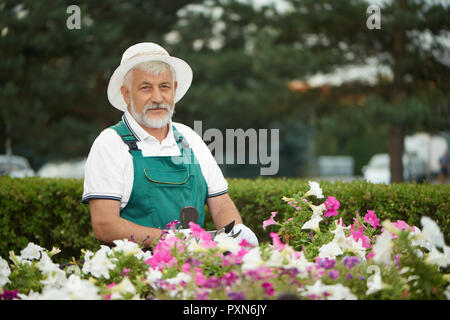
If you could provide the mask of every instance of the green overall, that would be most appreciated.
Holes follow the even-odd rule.
[[[181,156],[156,156],[144,157],[141,150],[137,148],[135,136],[129,130],[122,120],[112,127],[128,146],[133,159],[134,177],[132,190],[128,203],[120,212],[121,217],[140,225],[156,228],[165,228],[168,223],[174,220],[180,221],[180,210],[188,205],[196,208],[199,214],[197,223],[203,228],[205,213],[205,205],[207,197],[207,185],[198,162],[181,133],[172,125],[174,136],[181,153]]]

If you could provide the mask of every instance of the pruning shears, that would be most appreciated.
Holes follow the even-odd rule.
[[[189,222],[196,222],[198,219],[198,212],[196,208],[191,206],[187,206],[189,207],[184,207],[180,212],[180,220],[181,224],[184,229],[188,229],[189,227]],[[230,234],[229,233],[232,231],[235,223],[234,219],[232,222],[228,224],[224,227],[218,230],[208,231],[207,232],[211,234],[212,238],[213,241],[217,235],[224,233],[228,234],[230,237],[235,238],[241,233],[241,229],[239,232]]]

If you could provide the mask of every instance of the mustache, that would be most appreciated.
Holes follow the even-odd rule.
[[[159,108],[168,110],[168,111],[170,110],[170,106],[167,104],[163,103],[161,104],[151,104],[145,105],[143,110],[144,114],[147,110],[157,109]]]

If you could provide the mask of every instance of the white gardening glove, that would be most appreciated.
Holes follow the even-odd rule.
[[[243,238],[244,239],[251,244],[255,246],[258,246],[259,244],[258,240],[255,234],[251,229],[246,226],[242,224],[238,224],[236,225],[235,225],[230,233],[230,235],[236,234],[240,231],[241,231],[239,235],[235,238],[240,242]]]

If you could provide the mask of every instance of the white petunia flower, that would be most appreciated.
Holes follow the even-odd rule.
[[[302,225],[302,230],[308,229],[313,230],[316,232],[320,231],[319,230],[319,223],[324,219],[320,216],[312,214],[314,215],[311,218],[311,219],[304,223],[303,227]]]
[[[172,278],[166,279],[165,280],[167,283],[172,284],[178,285],[179,284],[183,281],[186,283],[190,282],[192,278],[191,277],[190,275],[184,272],[178,272],[176,276]]]
[[[11,273],[11,271],[9,266],[6,260],[4,260],[1,256],[0,259],[0,287],[2,287],[5,285],[10,282],[9,277],[9,276]]]
[[[117,285],[110,288],[111,292],[111,299],[123,299],[123,295],[130,294],[136,295],[136,288],[128,278],[129,277],[124,277],[124,279],[119,283]]]
[[[134,255],[140,253],[141,250],[138,245],[134,242],[127,240],[129,239],[124,239],[122,240],[114,240],[113,242],[116,246],[111,250],[115,252],[120,251],[121,251],[126,255]]]
[[[357,296],[351,293],[350,289],[339,283],[340,284],[332,285],[328,285],[326,289],[327,293],[328,293],[331,295],[326,298],[329,300],[358,300]]]
[[[86,259],[82,269],[83,273],[87,274],[90,273],[95,277],[99,278],[102,276],[108,279],[110,278],[109,271],[115,268],[113,261],[117,260],[114,258],[109,258],[107,254],[111,254],[111,249],[107,246],[101,245],[101,248],[90,258],[87,254],[85,256],[85,260],[87,256],[88,256],[88,260]]]
[[[28,294],[28,295],[18,292],[17,294],[18,296],[21,300],[39,300],[41,293],[37,292],[34,292],[31,288],[30,291]],[[60,300],[62,300],[61,298]]]
[[[305,286],[306,290],[305,293],[309,295],[311,295],[322,296],[325,291],[326,291],[327,287],[327,285],[323,284],[321,280],[319,278],[312,286],[310,285]]]
[[[351,245],[347,250],[352,253],[358,256],[361,260],[362,261],[366,261],[366,256],[365,258],[366,253],[366,249],[365,249],[362,244],[362,240],[360,237],[357,242],[352,238],[354,237],[349,237],[350,241],[351,241]]]
[[[46,278],[40,281],[45,287],[52,288],[56,288],[56,289],[60,288],[65,284],[67,280],[65,272],[59,268],[59,266],[53,263],[47,253],[43,251],[41,260],[37,264],[38,268]]]
[[[312,195],[316,196],[318,198],[324,198],[321,187],[320,187],[319,183],[312,181],[308,181],[309,187],[310,185],[310,190],[304,194],[304,196],[305,198]]]
[[[256,269],[261,266],[264,265],[264,261],[262,260],[261,253],[259,247],[255,247],[255,248],[250,249],[248,253],[243,257],[242,262],[242,271],[245,272],[249,270]]]
[[[446,265],[450,265],[450,247],[446,246],[444,248],[443,252],[440,252],[434,245],[426,257],[425,260],[426,263],[438,265],[439,267],[444,268],[448,266]]]
[[[286,259],[285,257],[280,251],[276,250],[272,250],[271,253],[270,258],[265,262],[265,266],[269,267],[273,267],[277,268],[279,267],[283,267],[283,261],[287,260]]]
[[[31,260],[35,260],[33,259],[39,260],[41,256],[42,252],[45,252],[45,249],[31,242],[30,243],[25,248],[21,250],[20,255],[18,258],[21,263],[24,261]]]
[[[445,247],[445,242],[444,237],[438,225],[430,218],[425,216],[421,218],[421,223],[423,227],[423,228],[422,232],[427,240],[433,245],[441,248]]]
[[[427,238],[424,234],[418,227],[414,227],[413,229],[408,236],[408,237],[411,241],[411,245],[414,246],[422,247],[428,250],[430,252],[433,246],[433,245]],[[418,251],[422,252],[419,250],[418,250]]]
[[[292,259],[290,266],[292,268],[296,268],[299,273],[300,276],[307,276],[308,274],[308,270],[309,268],[314,266],[316,264],[315,263],[308,261],[305,256],[303,251],[298,259]]]
[[[35,300],[70,300],[70,295],[65,291],[57,288],[51,287],[47,287],[43,289],[42,293],[34,297]]]
[[[450,286],[449,284],[446,288],[445,292],[444,293],[448,301],[449,299],[450,301]]]
[[[137,259],[145,261],[152,257],[152,252],[149,250],[147,250],[145,251],[142,250],[136,254],[135,255],[135,256]]]
[[[323,216],[323,213],[326,209],[326,207],[324,203],[318,206],[312,205],[314,204],[309,203],[309,207],[312,209],[313,213],[312,217],[317,216]]]
[[[332,242],[336,243],[342,250],[346,250],[352,246],[352,237],[347,237],[344,232],[345,229],[349,229],[350,227],[351,226],[345,227],[343,227],[343,223],[341,218],[339,221],[335,221],[336,226],[335,230],[331,231],[334,235]]]
[[[146,277],[145,282],[150,285],[155,289],[157,289],[157,287],[154,283],[162,279],[163,275],[161,271],[157,270],[158,269],[149,268],[146,273]]]
[[[391,233],[387,230],[385,230],[377,239],[372,249],[374,253],[373,259],[375,263],[389,264],[392,262],[391,255],[393,246]]]
[[[71,300],[98,300],[102,298],[99,294],[99,289],[91,282],[87,280],[82,279],[76,275],[70,275],[63,289],[67,293]]]
[[[323,258],[336,259],[336,256],[343,254],[343,252],[339,245],[333,241],[320,247],[318,256],[319,258]]]
[[[381,276],[381,271],[378,265],[372,265],[367,268],[367,273],[372,273],[374,274],[367,278],[367,285],[368,289],[365,295],[369,295],[378,291],[382,289],[386,286],[382,281]]]
[[[313,286],[308,285],[304,292],[308,295],[313,295],[321,297],[324,297],[329,300],[357,300],[357,297],[351,293],[350,289],[346,287],[341,284],[331,285],[326,285],[322,283],[320,279],[315,282]]]

